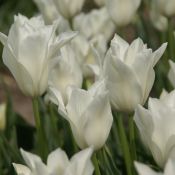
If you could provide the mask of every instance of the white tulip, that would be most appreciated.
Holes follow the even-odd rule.
[[[146,165],[143,164],[138,162],[135,162],[135,166],[139,175],[174,175],[175,173],[175,160],[173,160],[169,159],[165,166],[164,173],[162,173],[156,172]]]
[[[6,126],[6,104],[4,103],[2,104],[0,104],[0,130],[4,130]]]
[[[155,76],[154,67],[164,52],[166,48],[167,44],[165,43],[157,50],[154,52],[152,52],[152,49],[148,49],[146,44],[144,44],[140,38],[136,39],[129,45],[127,42],[117,35],[116,34],[111,43],[111,45],[106,55],[104,62],[104,66],[103,70],[104,74],[107,78],[107,89],[109,90],[109,94],[111,102],[114,108],[120,111],[128,112],[132,112],[136,108],[137,104],[144,104],[149,94],[154,82]]]
[[[25,151],[21,149],[21,153],[23,158],[24,159],[27,166],[26,166],[20,164],[16,164],[14,163],[13,165],[18,175],[76,175],[92,175],[94,169],[91,161],[91,157],[93,152],[93,148],[88,148],[81,151],[76,154],[69,160],[65,152],[59,148],[50,153],[47,159],[47,165],[42,162],[41,158],[36,155],[33,154]]]
[[[107,50],[107,42],[103,35],[98,35],[90,40],[86,39],[87,38],[80,34],[78,36],[71,41],[72,48],[74,49],[76,56],[76,57],[83,72],[83,76],[86,77],[93,77],[94,75],[92,68],[99,69],[99,66],[97,61],[93,53],[92,46],[97,49],[100,55],[100,58],[103,58]]]
[[[52,60],[51,67],[50,65],[49,82],[49,86],[56,88],[61,93],[63,100],[66,105],[67,101],[67,94],[66,90],[68,86],[73,86],[81,89],[83,78],[82,72],[78,63],[76,59],[76,56],[72,48],[68,45],[66,45],[60,49],[60,55]]]
[[[135,15],[138,8],[141,2],[141,0],[112,0],[108,0],[107,3],[107,8],[110,15],[112,19],[116,24],[118,26],[124,26],[130,23]]]
[[[169,17],[175,15],[175,0],[155,0],[155,3],[159,10],[161,14],[166,16]]]
[[[168,77],[170,81],[174,88],[175,88],[175,63],[173,61],[169,60],[170,68],[168,75]]]
[[[90,39],[100,34],[104,36],[104,39],[105,37],[107,41],[110,39],[113,34],[115,30],[115,26],[110,17],[105,7],[102,7],[104,8],[92,10],[90,13],[82,13],[76,16],[73,21],[73,26],[74,30],[80,31],[86,38]]]
[[[61,113],[65,119],[69,121],[74,137],[79,147],[82,149],[89,146],[93,146],[93,148],[97,150],[98,149],[102,147],[105,143],[107,139],[112,125],[113,119],[110,106],[109,101],[107,97],[108,96],[107,92],[105,88],[104,80],[100,80],[102,81],[97,82],[87,91],[80,89],[73,89],[69,94],[69,98],[68,103],[65,107],[59,95],[55,89],[50,89],[53,95],[53,102],[57,104],[59,113]]]
[[[175,122],[175,91],[170,92],[172,93],[167,94],[167,96],[165,92],[163,96],[162,95],[160,101],[159,99],[149,98],[148,107],[148,109],[144,109],[143,107],[139,105],[136,109],[134,119],[137,126],[139,130],[144,144],[148,147],[152,154],[155,160],[160,167],[164,167],[169,157],[171,158],[175,158],[175,126],[174,128]]]
[[[107,0],[95,0],[95,3],[99,6],[104,6]]]
[[[62,14],[65,18],[69,19],[74,16],[81,11],[82,8],[84,4],[85,0],[53,0],[57,8],[61,15]]]
[[[168,28],[168,19],[160,13],[160,12],[155,2],[157,1],[152,1],[151,3],[150,18],[153,25],[157,30],[162,31],[166,31]]]
[[[55,6],[53,2],[53,0],[34,0],[34,1],[36,4],[38,8],[43,16],[43,17],[45,20],[46,24],[52,24],[53,21],[58,19],[60,16],[60,15]]]
[[[13,25],[11,26],[8,37],[0,32],[0,39],[4,46],[3,53],[3,62],[9,69],[12,73],[16,80],[20,88],[24,94],[32,97],[42,95],[45,91],[47,87],[48,81],[48,64],[51,58],[54,57],[57,52],[63,45],[74,37],[76,33],[74,32],[64,33],[56,37],[55,32],[57,26],[56,24],[45,26],[43,20],[39,17],[34,17],[29,19],[21,15],[17,15],[19,16],[15,16],[15,20]]]

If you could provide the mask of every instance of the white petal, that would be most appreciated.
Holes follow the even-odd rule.
[[[72,157],[70,161],[70,165],[68,166],[64,175],[92,175],[94,170],[94,169],[93,165],[91,161],[91,157],[93,152],[92,148],[89,148],[85,149],[76,154]]]
[[[17,174],[20,175],[32,175],[31,170],[27,167],[23,165],[19,164],[13,163],[13,165]]]
[[[170,68],[168,75],[168,77],[170,81],[174,88],[175,86],[175,63],[173,61],[169,60]]]
[[[96,150],[101,148],[105,143],[107,139],[112,125],[113,119],[112,113],[111,111],[110,104],[108,100],[108,95],[105,93],[102,94],[97,96],[96,96],[92,103],[89,106],[84,114],[83,113],[84,118],[83,131],[85,139],[87,143],[87,145],[92,146],[96,149]]]
[[[50,153],[47,160],[47,165],[52,174],[58,174],[56,173],[63,174],[65,170],[69,163],[69,161],[67,156],[65,152],[59,148],[55,150]]]
[[[138,162],[134,162],[136,168],[139,174],[140,175],[162,175],[160,174],[164,175],[161,173],[157,173],[150,168],[148,166]]]
[[[7,42],[7,36],[4,34],[0,32],[0,40],[4,46]]]
[[[175,173],[175,162],[173,158],[173,160],[169,159],[166,164],[164,172],[164,175],[174,175]]]

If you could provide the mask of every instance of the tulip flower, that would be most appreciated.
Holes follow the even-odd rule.
[[[164,173],[162,173],[156,172],[146,165],[143,164],[138,162],[135,162],[135,166],[139,175],[174,175],[175,173],[175,160],[173,160],[169,159],[165,166]]]
[[[73,26],[74,30],[78,31],[89,39],[91,39],[95,37],[97,35],[103,35],[106,40],[108,41],[111,37],[115,30],[115,26],[110,17],[105,7],[102,8],[93,10],[89,13],[82,13],[76,16],[73,21]]]
[[[52,24],[53,21],[58,19],[60,16],[60,15],[55,6],[53,2],[53,0],[34,0],[34,1],[38,7],[45,20],[46,24]]]
[[[81,68],[83,72],[83,76],[86,77],[93,77],[94,75],[94,71],[93,73],[92,68],[100,69],[99,68],[99,66],[95,57],[94,56],[92,48],[92,46],[97,50],[100,55],[100,58],[104,58],[104,56],[107,50],[107,42],[103,35],[98,35],[90,40],[86,39],[87,38],[80,34],[77,37],[71,41],[71,45],[74,50],[76,57]]]
[[[116,34],[111,43],[111,45],[106,55],[104,62],[103,70],[104,74],[107,78],[107,88],[109,91],[109,95],[111,102],[112,106],[116,109],[120,111],[127,112],[132,112],[137,107],[137,103],[143,105],[147,99],[154,82],[155,76],[154,67],[164,52],[166,48],[167,44],[165,43],[157,50],[154,52],[152,52],[152,49],[148,49],[146,44],[144,44],[140,38],[136,39],[129,45],[127,42],[117,35]]]
[[[151,3],[150,18],[153,25],[156,29],[162,32],[167,30],[168,28],[168,19],[160,13],[160,12],[156,4],[156,1],[152,1]]]
[[[82,89],[72,88],[69,92],[68,104],[65,106],[58,92],[54,88],[50,89],[53,97],[53,102],[57,104],[59,113],[69,122],[75,139],[78,145],[82,149],[91,146],[96,150],[101,148],[105,143],[107,139],[112,125],[113,119],[107,92],[105,89],[105,85],[104,80],[100,80],[93,85],[88,91]]]
[[[169,17],[175,15],[175,0],[165,0],[167,1],[163,0],[155,0],[155,3],[159,10],[161,14],[166,16]]]
[[[141,0],[112,0],[108,0],[106,5],[109,13],[112,19],[118,27],[119,26],[124,26],[130,23],[135,15],[138,8],[141,2]]]
[[[63,100],[66,105],[67,102],[67,96],[66,90],[68,86],[73,86],[79,88],[81,88],[83,79],[83,77],[81,69],[76,59],[76,56],[73,50],[70,46],[66,45],[67,46],[63,46],[60,50],[60,55],[54,59],[53,59],[50,67],[49,82],[49,86],[54,87],[61,93]]]
[[[4,103],[2,104],[0,104],[0,130],[4,130],[6,126],[6,104]]]
[[[69,19],[76,15],[80,12],[84,4],[85,0],[53,0],[56,6],[56,7],[62,16],[68,19]]]
[[[47,159],[47,165],[43,163],[40,157],[31,153],[27,152],[22,149],[20,150],[23,158],[24,159],[27,166],[22,165],[20,164],[16,164],[14,163],[13,165],[18,175],[68,175],[84,175],[84,174],[88,175],[92,175],[94,170],[93,166],[91,162],[91,156],[93,152],[92,148],[88,148],[79,152],[76,154],[69,160],[65,152],[59,148],[50,153]]]
[[[55,24],[46,26],[41,18],[42,17],[34,17],[29,19],[21,15],[17,15],[19,16],[15,16],[15,20],[13,25],[11,26],[8,37],[0,32],[0,41],[4,44],[3,55],[3,60],[4,64],[8,67],[11,72],[16,80],[20,88],[24,94],[33,97],[41,95],[45,92],[48,84],[48,74],[49,72],[48,67],[50,59],[54,57],[58,51],[63,45],[74,37],[76,33],[74,32],[64,33],[56,37],[55,32],[57,25]]]
[[[169,60],[170,68],[168,75],[168,77],[170,81],[174,88],[175,88],[175,63],[173,61]]]
[[[101,6],[105,5],[105,4],[107,0],[95,0],[95,3],[99,6]]]
[[[135,111],[135,114],[134,119],[137,126],[140,132],[141,137],[145,145],[151,152],[155,160],[160,167],[164,167],[168,159],[168,158],[172,158],[175,157],[175,141],[174,137],[175,133],[175,126],[174,128],[175,122],[175,90],[171,92],[172,93],[162,95],[160,99],[149,98],[148,107],[148,109],[145,109],[141,106],[139,104]]]

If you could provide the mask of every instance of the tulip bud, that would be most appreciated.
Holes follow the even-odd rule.
[[[96,150],[101,148],[105,143],[107,139],[112,125],[113,119],[110,106],[109,101],[107,97],[108,96],[107,92],[105,88],[104,80],[100,80],[102,81],[97,82],[87,91],[80,89],[72,89],[72,93],[71,91],[69,98],[68,103],[65,107],[56,90],[52,88],[51,90],[53,95],[53,99],[57,99],[54,102],[57,100],[58,110],[63,116],[69,122],[75,139],[78,145],[81,149],[91,146]]]
[[[50,67],[49,80],[49,86],[54,87],[61,93],[63,100],[66,105],[67,101],[67,91],[66,91],[68,86],[73,86],[81,89],[83,78],[82,72],[78,63],[76,59],[76,56],[72,48],[68,45],[65,46],[60,49],[60,55],[52,60]]]
[[[4,44],[3,55],[3,60],[4,64],[8,67],[11,72],[16,80],[20,88],[24,94],[32,97],[42,95],[45,91],[47,87],[48,83],[48,75],[49,71],[48,67],[50,59],[54,57],[62,45],[63,45],[74,37],[76,33],[73,32],[65,33],[56,37],[55,32],[57,25],[55,22],[53,25],[44,25],[44,21],[39,17],[34,17],[29,19],[21,15],[17,15],[19,16],[15,16],[15,20],[13,25],[11,26],[8,37],[0,32],[0,41]]]
[[[155,160],[160,167],[164,167],[169,157],[170,158],[174,158],[175,156],[175,126],[174,128],[175,122],[175,90],[170,93],[166,95],[166,94],[159,99],[149,98],[148,107],[148,109],[145,109],[141,106],[139,104],[135,111],[135,114],[134,119],[137,126],[140,132],[141,137],[145,145],[151,152]]]
[[[5,104],[0,104],[0,130],[4,130],[6,126],[6,104],[4,103]]]
[[[74,16],[81,11],[82,7],[83,7],[84,3],[85,0],[53,0],[56,6],[56,7],[58,10],[62,15],[63,16],[68,19],[72,18]]]
[[[110,100],[112,104],[113,108],[114,108],[120,111],[127,112],[133,112],[137,105],[138,104],[143,105],[146,101],[154,82],[155,76],[154,67],[164,52],[166,48],[167,44],[163,44],[159,49],[152,53],[152,49],[148,49],[146,44],[139,38],[133,41],[130,45],[116,34],[111,43],[111,45],[106,55],[104,62],[104,74],[107,78],[106,82],[109,93]]]
[[[170,160],[172,159],[169,159],[165,166],[164,173],[160,173],[156,172],[146,165],[143,164],[138,162],[135,162],[135,166],[139,175],[174,175],[175,173],[175,161],[174,159]]]
[[[130,23],[136,13],[137,10],[141,2],[141,0],[112,0],[108,0],[107,3],[107,8],[110,15],[113,21],[115,22],[117,26],[124,26]]]
[[[94,169],[91,161],[91,157],[93,152],[93,148],[88,148],[81,151],[76,154],[69,160],[65,152],[59,148],[49,153],[47,161],[47,165],[42,162],[41,158],[34,154],[25,151],[21,149],[21,153],[23,158],[24,159],[27,166],[22,165],[13,163],[13,165],[18,175],[34,175],[32,174],[39,175],[66,175],[84,175],[84,174],[88,175],[92,175]]]

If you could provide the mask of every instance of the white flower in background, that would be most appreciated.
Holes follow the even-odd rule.
[[[86,14],[84,13],[82,13],[76,16],[73,21],[73,26],[74,30],[81,31],[79,32],[85,36],[86,36],[86,38],[90,39],[100,34],[104,36],[104,39],[105,37],[107,41],[110,39],[113,34],[115,30],[115,26],[110,17],[105,7],[104,8],[92,10],[91,12]]]
[[[155,0],[155,4],[159,10],[161,14],[169,17],[175,15],[175,0]]]
[[[160,13],[160,12],[155,2],[157,1],[152,1],[151,3],[150,18],[153,25],[157,30],[162,31],[162,32],[167,30],[168,28],[168,19]]]
[[[6,126],[6,105],[7,104],[3,103],[1,104],[0,105],[0,130],[4,130]]]
[[[99,6],[104,6],[107,0],[95,0],[95,3]]]
[[[72,18],[74,16],[80,12],[84,4],[85,0],[53,0],[56,6],[56,7],[62,16],[63,16],[68,19]]]
[[[116,34],[111,43],[111,45],[106,55],[104,62],[104,74],[107,78],[107,88],[109,91],[109,96],[112,104],[114,108],[120,111],[128,112],[132,112],[136,108],[137,104],[144,104],[149,94],[154,82],[155,76],[154,67],[164,52],[166,48],[167,44],[163,44],[159,49],[152,53],[152,49],[148,49],[146,44],[144,44],[140,38],[136,39],[129,45],[127,42],[117,35]]]
[[[108,0],[106,5],[109,13],[112,19],[116,24],[118,26],[124,26],[130,23],[135,15],[138,8],[140,6],[141,0],[112,0]]]
[[[53,2],[53,0],[34,0],[34,1],[36,4],[38,8],[43,16],[44,20],[45,20],[46,24],[52,24],[53,21],[57,20],[60,16],[60,15],[55,6]]]
[[[73,86],[81,89],[83,78],[82,72],[76,58],[76,56],[72,48],[68,45],[65,46],[63,46],[60,50],[60,55],[52,60],[51,67],[50,65],[49,82],[49,86],[56,88],[61,94],[64,102],[66,105],[67,99],[67,92],[66,90],[68,86]]]
[[[58,51],[63,45],[74,37],[76,33],[74,32],[64,33],[56,37],[55,32],[57,27],[56,23],[52,25],[47,25],[49,26],[44,25],[44,21],[39,17],[34,17],[29,19],[21,15],[17,15],[19,16],[15,16],[15,20],[13,25],[11,26],[8,37],[0,32],[0,41],[4,44],[3,55],[3,60],[4,64],[8,67],[11,72],[16,80],[20,88],[24,94],[32,97],[42,95],[45,91],[47,87],[48,83],[48,74],[49,72],[48,67],[50,59],[55,56]]]
[[[92,175],[94,169],[91,161],[91,157],[93,152],[92,148],[88,148],[81,151],[76,154],[69,160],[65,152],[59,148],[49,154],[47,161],[47,165],[42,162],[41,158],[34,154],[25,151],[21,149],[21,153],[24,160],[27,166],[22,165],[13,163],[13,165],[18,175],[86,175]]]
[[[57,104],[59,113],[61,113],[64,118],[69,121],[74,137],[79,147],[82,149],[86,147],[91,146],[96,150],[101,148],[105,143],[107,139],[112,125],[113,119],[111,111],[110,104],[108,98],[108,94],[105,88],[104,80],[102,80],[97,82],[87,91],[86,91],[82,89],[77,89],[75,88],[71,90],[71,93],[69,90],[69,98],[68,103],[65,107],[62,100],[60,97],[59,93],[54,89],[50,89],[51,92],[53,97],[53,102]]]
[[[135,111],[135,114],[134,119],[137,126],[140,132],[143,142],[148,148],[151,152],[155,160],[160,167],[164,167],[169,157],[170,158],[175,158],[175,104],[175,91],[170,92],[172,93],[162,95],[160,99],[149,98],[148,106],[148,110],[139,105],[138,106]]]
[[[173,61],[169,60],[170,68],[168,75],[168,77],[170,81],[174,88],[175,88],[175,63]]]
[[[135,162],[135,166],[139,175],[174,175],[175,173],[175,160],[173,160],[169,159],[165,166],[164,171],[164,173],[157,172],[153,170],[148,166],[138,162]]]
[[[80,34],[78,36],[74,38],[71,42],[72,47],[74,50],[76,56],[78,60],[80,66],[83,72],[83,76],[86,77],[93,77],[94,75],[93,70],[92,72],[92,67],[95,67],[97,70],[99,66],[98,63],[95,58],[92,49],[92,45],[98,51],[101,57],[99,58],[103,59],[105,54],[107,50],[107,42],[103,35],[98,35],[90,40],[86,39],[87,38]]]

